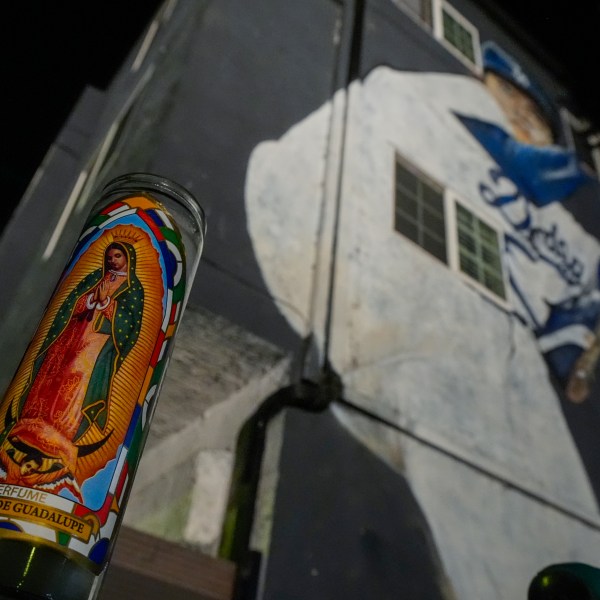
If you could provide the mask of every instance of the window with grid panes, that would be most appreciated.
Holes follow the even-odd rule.
[[[456,210],[459,262],[459,267],[462,272],[479,283],[502,299],[506,299],[506,295],[498,236],[498,232],[459,203],[456,203]]]
[[[447,262],[445,224],[443,190],[401,163],[397,160],[396,164],[395,201],[395,229],[404,235],[443,262]]]
[[[476,72],[481,72],[481,55],[478,29],[470,22],[448,2],[444,0],[432,0],[433,16],[433,31],[436,38],[442,41],[445,46],[458,58]]]
[[[475,64],[476,60],[474,48],[475,44],[472,33],[462,24],[444,7],[442,7],[443,32],[444,38],[472,63]]]

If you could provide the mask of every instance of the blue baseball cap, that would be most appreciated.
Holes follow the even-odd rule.
[[[530,75],[526,73],[516,59],[505,51],[493,41],[486,41],[481,45],[483,66],[485,71],[492,71],[515,85],[527,94],[534,100],[548,120],[549,124],[556,135],[557,132],[557,110],[554,104],[544,91],[540,84],[533,79]]]

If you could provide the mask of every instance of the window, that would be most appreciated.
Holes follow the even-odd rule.
[[[394,4],[403,9],[414,18],[433,31],[433,35],[455,56],[470,68],[479,74],[482,69],[481,53],[478,29],[445,0],[391,0]]]
[[[466,19],[455,9],[449,4],[443,0],[434,0],[434,35],[444,43],[448,49],[464,63],[478,71],[481,71],[481,58],[479,36],[477,28]]]
[[[497,231],[462,205],[456,202],[456,220],[458,251],[458,267],[460,271],[499,297],[505,300],[506,296],[499,243],[499,237]]]
[[[418,20],[432,27],[432,0],[392,0],[395,4],[403,8],[404,8]]]
[[[395,230],[461,275],[472,285],[504,306],[507,301],[506,283],[501,252],[501,232],[490,220],[470,209],[450,191],[436,183],[402,159],[397,157],[395,171]]]
[[[443,262],[447,262],[444,207],[443,190],[398,161],[396,165],[395,198],[395,229],[416,243],[431,254]]]

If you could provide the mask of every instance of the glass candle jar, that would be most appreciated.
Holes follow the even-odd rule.
[[[108,563],[161,386],[172,345],[200,259],[205,232],[205,220],[202,210],[188,191],[170,180],[152,174],[132,173],[113,180],[105,186],[89,216],[34,335],[0,405],[0,598],[86,600],[96,596],[101,578]]]

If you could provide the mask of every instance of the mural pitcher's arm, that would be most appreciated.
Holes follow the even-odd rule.
[[[595,329],[592,343],[580,356],[575,363],[571,372],[566,388],[566,396],[571,402],[580,403],[586,400],[590,393],[596,367],[600,358],[600,323]]]

